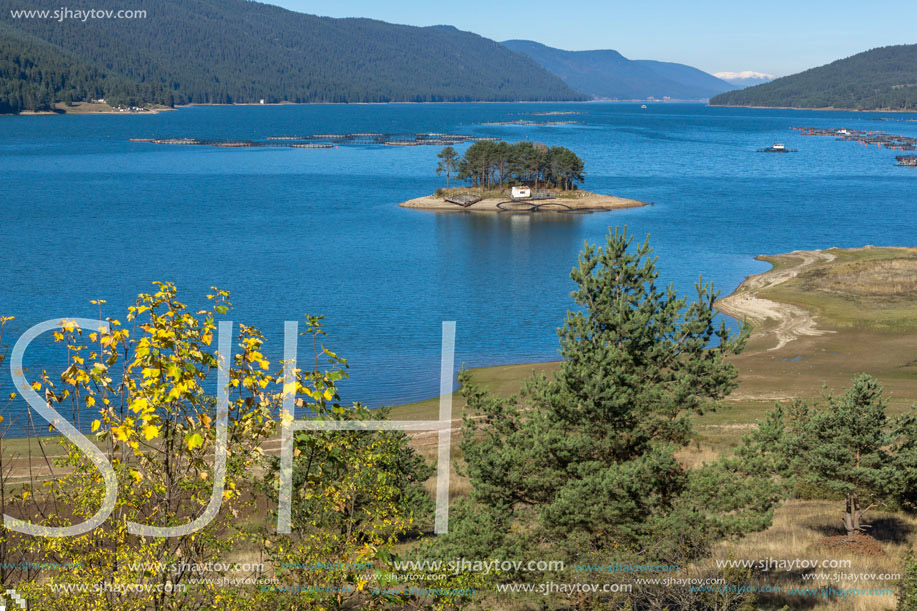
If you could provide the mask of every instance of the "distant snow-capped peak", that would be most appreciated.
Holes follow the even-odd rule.
[[[775,75],[753,71],[743,71],[739,72],[719,72],[714,74],[717,78],[741,87],[746,87],[768,82],[777,78]]]

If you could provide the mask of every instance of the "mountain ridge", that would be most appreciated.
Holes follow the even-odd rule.
[[[501,43],[509,49],[528,56],[567,83],[570,87],[599,99],[640,100],[668,98],[686,100],[704,100],[714,95],[732,89],[732,85],[696,68],[679,63],[650,60],[630,60],[615,50],[566,51],[528,40],[508,40]]]
[[[84,22],[43,19],[12,19],[10,11],[24,9],[15,0],[0,0],[0,113],[47,108],[50,101],[82,101],[91,97],[171,105],[192,103],[325,102],[546,101],[586,99],[529,58],[522,57],[491,40],[449,26],[415,27],[359,18],[336,19],[293,12],[280,7],[243,0],[144,0],[147,19],[90,19]],[[93,7],[98,10],[119,10],[121,0],[97,0]],[[28,9],[56,10],[53,1],[31,2]],[[56,77],[43,78],[49,67]],[[80,68],[67,70],[67,60]]]
[[[811,69],[748,88],[722,94],[710,99],[710,104],[719,106],[774,107],[906,111],[917,110],[917,44],[875,48]]]

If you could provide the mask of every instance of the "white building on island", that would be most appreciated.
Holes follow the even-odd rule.
[[[517,187],[513,186],[511,192],[511,197],[514,199],[523,199],[531,197],[531,191],[530,187],[525,186],[521,187]]]

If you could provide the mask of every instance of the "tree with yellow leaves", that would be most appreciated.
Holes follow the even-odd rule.
[[[388,596],[372,593],[365,571],[330,571],[319,579],[352,592],[346,595],[289,596],[289,589],[274,586],[298,582],[307,563],[340,564],[342,558],[367,563],[387,561],[397,539],[420,528],[429,517],[431,501],[420,485],[432,472],[409,448],[403,432],[301,433],[296,441],[293,535],[277,535],[265,509],[276,502],[276,464],[266,460],[261,444],[275,432],[285,389],[283,371],[274,371],[264,353],[264,336],[252,326],[240,325],[230,342],[225,324],[217,321],[231,309],[228,292],[216,289],[208,296],[209,308],[194,312],[179,300],[173,284],[156,283],[157,291],[140,295],[125,321],[101,317],[102,299],[92,302],[100,308],[98,328],[82,328],[73,321],[62,321],[53,337],[67,352],[67,366],[58,378],[45,371],[31,387],[60,412],[99,413],[90,425],[91,434],[116,475],[118,493],[109,517],[97,528],[81,536],[25,537],[24,548],[32,559],[72,567],[16,586],[36,609],[207,609],[226,605],[235,608],[334,608],[348,600],[371,606],[388,604]],[[59,473],[30,492],[30,505],[16,516],[33,525],[57,527],[83,523],[106,506],[105,471],[69,440],[60,439],[65,453],[54,462]],[[313,417],[337,419],[370,419],[382,416],[360,405],[342,406],[336,385],[346,374],[346,361],[324,347],[316,350],[314,370],[295,370],[295,405]],[[319,316],[308,318],[308,333],[316,340],[322,333]],[[261,572],[258,561],[266,556],[275,562]],[[244,573],[231,565],[242,562],[256,566]]]

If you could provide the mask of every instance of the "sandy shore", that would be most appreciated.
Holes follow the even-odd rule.
[[[772,336],[777,343],[768,350],[777,350],[801,336],[817,336],[833,332],[823,329],[819,329],[812,313],[804,308],[763,298],[758,295],[759,291],[781,284],[793,278],[813,264],[832,261],[837,257],[830,252],[820,250],[796,251],[779,257],[789,265],[747,277],[731,295],[717,301],[715,305],[718,310],[741,321],[746,320],[756,326],[752,336]],[[773,324],[766,324],[769,320]]]
[[[101,114],[110,115],[148,115],[175,110],[175,108],[156,105],[150,107],[143,111],[122,111],[106,104],[82,102],[76,102],[71,107],[63,103],[57,103],[54,105],[55,111],[23,111],[17,116],[40,116]]]
[[[650,204],[636,200],[612,196],[581,192],[581,196],[570,198],[558,198],[534,201],[532,204],[538,204],[540,212],[549,211],[563,212],[568,211],[586,212],[591,211],[604,211],[645,206]],[[526,202],[512,202],[509,197],[484,199],[466,208],[459,205],[448,202],[441,198],[431,195],[410,200],[400,204],[401,207],[417,209],[431,210],[441,212],[473,212],[530,211],[531,205]],[[497,204],[502,204],[502,208]]]

